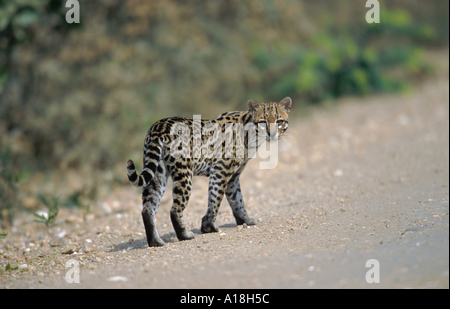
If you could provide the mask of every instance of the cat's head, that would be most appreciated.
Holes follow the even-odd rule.
[[[277,141],[284,133],[288,127],[288,113],[290,112],[292,105],[292,100],[290,97],[286,97],[278,103],[276,102],[259,103],[254,100],[248,100],[248,109],[253,118],[253,122],[257,127],[259,134],[266,134],[266,141]]]

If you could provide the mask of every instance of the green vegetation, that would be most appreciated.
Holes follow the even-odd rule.
[[[364,95],[378,92],[401,91],[407,89],[410,82],[411,77],[430,72],[431,68],[426,62],[423,56],[423,50],[414,43],[418,41],[430,41],[436,38],[436,32],[428,26],[414,23],[410,15],[404,10],[388,11],[381,12],[384,21],[379,25],[363,23],[359,28],[351,27],[347,29],[336,29],[334,22],[324,31],[310,38],[310,43],[307,48],[280,44],[272,46],[265,46],[259,43],[252,43],[251,50],[253,61],[261,76],[266,77],[263,82],[266,96],[275,95],[276,97],[293,96],[302,98],[304,102],[321,102],[347,95]],[[403,76],[396,76],[392,73],[397,69]]]
[[[50,224],[54,223],[59,211],[59,202],[58,198],[53,197],[49,197],[39,193],[38,197],[39,201],[46,206],[48,210],[47,214],[43,214],[33,213],[33,215],[37,218],[37,222],[44,223],[47,227],[48,228]]]
[[[426,19],[419,9],[405,3],[406,9],[400,9],[387,1],[381,1],[381,23],[369,25],[363,20],[367,9],[364,5],[356,6],[353,1],[302,1],[278,0],[182,1],[174,0],[156,1],[140,0],[80,1],[82,23],[69,25],[64,20],[66,9],[64,0],[0,0],[0,220],[9,222],[17,209],[26,207],[33,211],[39,203],[28,201],[39,195],[60,197],[58,207],[88,207],[97,196],[99,186],[107,185],[110,190],[116,185],[126,184],[125,159],[141,160],[143,139],[149,126],[158,119],[174,115],[189,116],[200,113],[205,118],[214,117],[226,110],[243,110],[248,99],[277,100],[288,95],[294,98],[297,106],[333,102],[337,97],[408,89],[414,79],[431,71],[423,57],[424,46],[437,43],[448,35],[445,22],[436,31],[427,23],[442,12],[445,1],[423,3],[432,14]]]
[[[71,27],[63,22],[63,16],[62,11],[63,1],[57,0],[46,1],[38,0],[0,0],[0,36],[1,40],[0,51],[0,87],[4,84],[12,72],[9,72],[10,68],[11,55],[15,46],[22,43],[26,42],[29,38],[32,27],[38,23],[43,22],[44,18],[51,18],[58,27]]]
[[[8,236],[8,232],[6,231],[0,231],[0,239],[4,239]]]

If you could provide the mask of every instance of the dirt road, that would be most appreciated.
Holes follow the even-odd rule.
[[[0,276],[0,288],[311,288],[449,288],[449,82],[448,78],[439,78],[426,83],[407,95],[382,95],[359,99],[347,99],[334,108],[315,110],[311,115],[291,120],[288,143],[281,143],[278,167],[273,170],[260,170],[258,160],[252,160],[240,180],[249,214],[261,222],[255,227],[236,227],[228,203],[224,200],[217,220],[222,232],[204,235],[199,232],[201,218],[206,210],[207,178],[194,178],[194,191],[184,217],[196,235],[195,240],[180,242],[176,239],[169,217],[171,200],[169,189],[158,212],[157,225],[167,246],[160,248],[147,248],[140,212],[140,191],[130,186],[118,189],[94,207],[84,221],[80,210],[62,209],[55,226],[48,231],[27,215],[19,218],[6,240],[0,240],[0,266],[23,266]],[[79,283],[66,283],[66,274],[74,265],[65,266],[68,260],[74,260],[80,268]],[[376,259],[379,265],[379,283],[366,283],[366,272],[376,272],[377,265],[366,267],[366,261]]]

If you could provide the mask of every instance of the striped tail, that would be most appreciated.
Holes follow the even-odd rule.
[[[161,157],[162,149],[163,145],[158,143],[152,142],[145,146],[144,167],[142,172],[139,176],[136,172],[136,169],[133,161],[128,159],[127,164],[127,175],[130,183],[137,187],[141,187],[146,185],[150,183],[155,174],[157,169],[158,163]]]
[[[147,185],[152,179],[154,177],[157,166],[154,162],[149,162],[148,166],[145,166],[141,174],[137,175],[135,166],[133,161],[128,159],[127,164],[127,173],[129,181],[131,184],[137,187],[141,187]]]
[[[133,185],[137,187],[141,187],[147,183],[145,180],[145,179],[144,175],[137,175],[135,166],[133,161],[132,160],[128,160],[127,163],[127,174],[129,182]]]

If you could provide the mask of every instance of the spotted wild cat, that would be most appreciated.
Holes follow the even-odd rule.
[[[248,111],[224,113],[212,120],[207,120],[173,117],[160,120],[151,126],[146,136],[144,146],[144,167],[142,173],[138,175],[132,160],[127,161],[127,173],[130,183],[138,187],[144,186],[142,195],[143,203],[142,215],[149,246],[164,246],[164,241],[159,237],[155,224],[155,217],[162,197],[166,189],[168,176],[172,177],[173,203],[170,214],[174,229],[179,240],[188,240],[195,237],[193,233],[187,230],[183,218],[183,211],[188,203],[191,192],[193,175],[209,176],[208,205],[206,213],[202,219],[201,228],[202,233],[218,232],[219,230],[215,222],[220,204],[225,194],[230,205],[237,224],[256,225],[258,221],[248,216],[242,195],[239,178],[246,165],[263,141],[277,141],[288,128],[288,114],[291,110],[292,100],[288,97],[278,102],[259,103],[253,100],[248,100]]]

